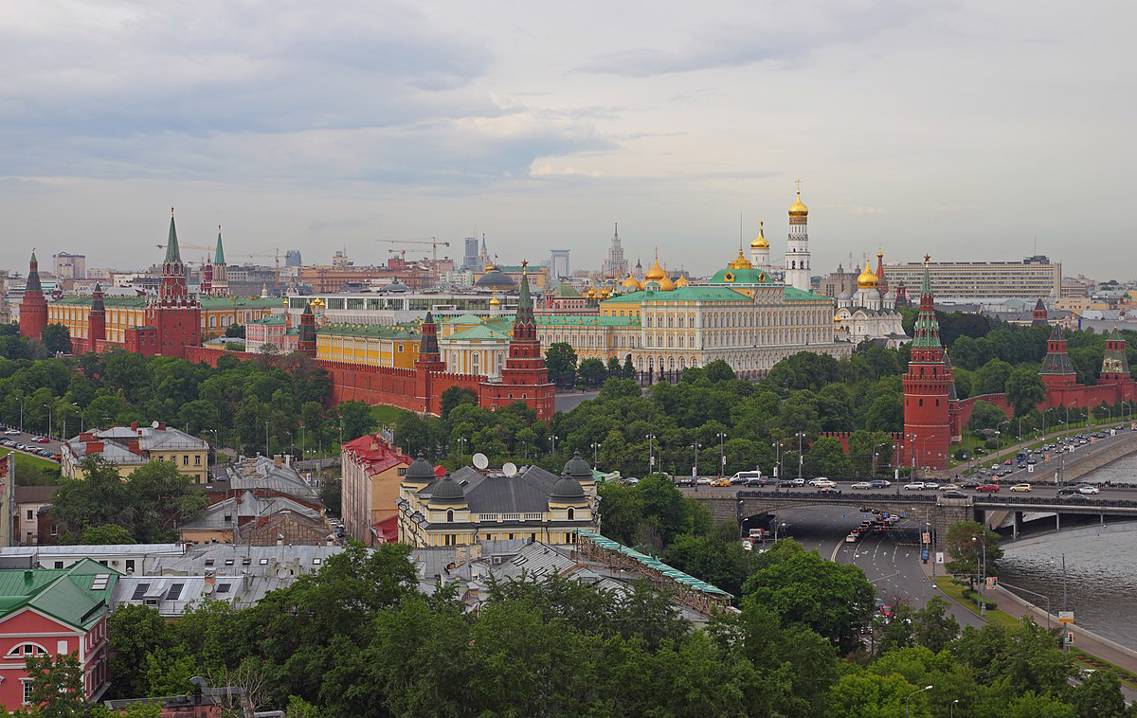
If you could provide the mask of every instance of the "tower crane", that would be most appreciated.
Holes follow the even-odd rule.
[[[450,247],[450,241],[439,241],[436,236],[432,236],[428,239],[393,240],[385,239],[377,239],[376,241],[382,243],[396,245],[430,245],[432,248],[432,271],[435,281],[439,279],[437,250],[439,246]],[[405,248],[401,253],[405,261]],[[395,252],[399,250],[391,250]]]

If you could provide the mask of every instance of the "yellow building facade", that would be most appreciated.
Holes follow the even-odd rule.
[[[223,335],[228,327],[235,324],[240,325],[269,316],[273,308],[278,305],[278,300],[258,298],[201,298],[202,338],[209,339]],[[106,316],[106,341],[123,344],[127,328],[144,326],[146,322],[145,313],[146,297],[106,297],[104,301]],[[67,327],[73,339],[87,339],[89,335],[87,324],[90,312],[91,300],[90,296],[68,296],[48,304],[48,323],[62,324]]]
[[[407,327],[397,327],[370,325],[331,324],[320,327],[317,331],[317,358],[339,362],[362,365],[411,369],[418,358],[421,335]]]
[[[89,458],[96,458],[115,467],[123,480],[140,467],[155,461],[166,461],[172,463],[180,473],[190,477],[196,485],[209,483],[209,447],[206,441],[158,423],[158,426],[124,426],[84,432],[61,444],[61,473],[65,478],[82,479],[87,476],[82,463]]]

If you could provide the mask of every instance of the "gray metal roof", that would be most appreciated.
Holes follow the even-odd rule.
[[[242,459],[225,467],[224,474],[232,489],[240,490],[253,489],[265,489],[292,496],[309,502],[320,503],[319,491],[311,485],[294,469],[288,466],[279,466],[270,458],[263,456]]]
[[[544,512],[547,508],[548,500],[559,477],[537,466],[526,467],[514,477],[507,477],[498,473],[485,474],[469,466],[456,470],[449,478],[462,485],[466,501],[471,511],[475,513],[527,513]],[[419,496],[424,498],[430,496],[437,482],[419,490]]]

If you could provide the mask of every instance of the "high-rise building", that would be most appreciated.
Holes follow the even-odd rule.
[[[784,266],[784,280],[785,284],[803,291],[811,291],[811,265],[807,231],[808,209],[801,200],[800,185],[799,179],[795,199],[788,211],[789,219],[789,229]]]
[[[86,259],[85,255],[62,252],[53,255],[53,271],[57,281],[80,279],[86,279]]]
[[[482,266],[479,262],[479,243],[478,238],[473,236],[464,238],[464,252],[462,268],[468,271],[478,271]]]
[[[628,272],[628,266],[624,253],[618,231],[618,223],[616,223],[608,254],[602,266],[602,274],[604,278],[620,279],[624,278]],[[562,276],[569,276],[567,272]]]
[[[930,279],[931,292],[941,301],[948,299],[985,299],[1018,298],[1034,300],[1038,298],[1057,299],[1062,295],[1062,269],[1060,263],[1054,263],[1046,256],[1032,256],[1019,261],[973,262],[933,262],[926,266],[917,262],[886,265],[890,279],[910,287],[918,286],[926,272]]]
[[[286,251],[285,258],[285,267],[297,267],[302,266],[302,260],[301,251],[298,249],[291,249]]]
[[[555,249],[550,251],[550,257],[548,271],[549,284],[555,284],[557,279],[571,277],[570,250],[566,249]]]

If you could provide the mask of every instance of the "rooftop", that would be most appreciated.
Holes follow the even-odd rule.
[[[102,617],[109,606],[119,573],[90,559],[84,559],[65,569],[18,569],[0,570],[0,616],[6,617],[25,608],[33,609],[76,628],[87,629]]]
[[[637,304],[655,302],[747,302],[752,301],[746,295],[729,287],[701,285],[692,285],[669,291],[662,291],[642,290],[612,297],[601,302],[602,304],[615,303],[630,303]]]

